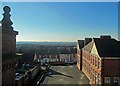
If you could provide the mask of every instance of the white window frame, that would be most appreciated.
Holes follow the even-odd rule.
[[[101,77],[99,73],[97,76],[97,84],[101,84]]]
[[[106,84],[110,84],[110,77],[105,77],[104,80],[105,85]]]
[[[120,78],[118,77],[114,77],[114,82],[120,83],[118,82],[120,82]]]

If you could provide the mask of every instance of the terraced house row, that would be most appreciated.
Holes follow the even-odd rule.
[[[85,40],[78,40],[77,45],[77,67],[84,72],[84,73],[88,78],[89,79],[91,84],[94,85],[105,86],[103,85],[114,86],[120,86],[120,41],[118,41],[110,36],[108,35],[104,36],[100,36],[100,38],[85,38]]]

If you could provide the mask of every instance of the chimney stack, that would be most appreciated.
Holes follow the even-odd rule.
[[[102,35],[101,34],[100,39],[111,39],[111,36],[109,35]]]

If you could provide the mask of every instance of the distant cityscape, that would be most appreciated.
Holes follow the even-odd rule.
[[[23,55],[24,61],[26,57],[26,61],[32,62],[30,61],[37,60],[39,62],[41,60],[43,60],[43,63],[41,61],[41,65],[42,63],[43,65],[45,61],[48,62],[50,61],[51,63],[53,62],[57,64],[58,62],[59,64],[62,59],[64,63],[65,62],[69,61],[68,62],[70,61],[72,62],[76,61],[74,60],[76,56],[75,56],[77,51],[76,50],[76,43],[74,42],[66,42],[68,43],[62,42],[64,43],[60,42],[44,42],[40,43],[42,42],[34,43],[31,42],[27,43],[23,42],[21,43],[16,45],[16,52],[22,52],[25,54]],[[66,54],[66,56],[63,55]],[[22,62],[24,62],[23,60]],[[64,56],[61,56],[62,55]],[[62,58],[63,57],[65,58]]]
[[[24,44],[32,44],[33,45],[35,44],[38,45],[36,44],[41,45],[53,45],[60,46],[64,45],[69,46],[67,45],[75,46],[77,42],[78,41],[74,42],[16,42],[17,46]]]
[[[1,35],[0,36],[2,44],[1,48],[2,50],[2,61],[0,75],[1,77],[0,86],[31,86],[52,85],[72,85],[103,86],[120,86],[120,41],[114,38],[110,35],[100,35],[100,37],[87,37],[83,40],[79,39],[76,39],[76,42],[23,42],[16,42],[17,35],[19,34],[19,31],[15,31],[13,27],[12,26],[13,23],[10,18],[11,16],[10,12],[11,8],[8,6],[4,6],[3,11],[4,11],[3,15],[3,19],[0,22],[2,26],[0,26],[0,31]]]

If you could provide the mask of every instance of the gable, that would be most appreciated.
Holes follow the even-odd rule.
[[[92,48],[91,53],[99,56],[95,43],[94,43]]]
[[[77,41],[77,49],[81,49],[79,47],[79,43]]]

